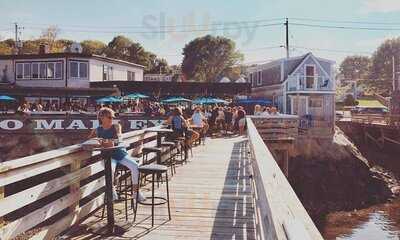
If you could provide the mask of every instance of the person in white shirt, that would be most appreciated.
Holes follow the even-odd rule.
[[[207,119],[203,114],[199,107],[197,107],[190,120],[191,120],[194,126],[201,128],[203,128],[203,133],[206,133],[208,130],[208,126]]]

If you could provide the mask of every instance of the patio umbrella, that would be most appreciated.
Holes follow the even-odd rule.
[[[272,105],[272,101],[268,99],[241,99],[236,101],[236,104],[247,105],[257,104],[264,105]]]
[[[201,97],[196,99],[192,102],[195,104],[227,104],[228,102],[224,100],[216,98],[206,97]]]
[[[172,98],[165,99],[161,101],[162,103],[171,104],[183,102],[193,102],[189,99],[188,99],[181,97],[170,97]]]
[[[16,99],[12,97],[4,95],[0,95],[0,101],[16,101]]]
[[[149,96],[139,93],[131,93],[129,94],[125,96],[124,95],[124,99],[140,99],[149,98]]]
[[[96,100],[97,103],[120,103],[124,101],[120,98],[112,96],[107,96],[109,97],[104,97]]]

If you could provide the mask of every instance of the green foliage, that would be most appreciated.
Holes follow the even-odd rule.
[[[393,71],[392,62],[393,55],[395,58],[395,63],[400,66],[400,38],[392,38],[394,39],[389,39],[385,41],[381,44],[373,55],[372,60],[371,77],[377,79],[381,79],[387,81],[392,81],[392,69]]]
[[[372,63],[370,58],[366,56],[359,56],[355,55],[357,56],[350,56],[346,57],[340,65],[339,70],[342,75],[347,79],[356,80],[368,78],[370,73],[371,63]]]
[[[194,79],[198,81],[211,82],[215,81],[222,75],[224,71],[230,71],[228,70],[243,60],[243,55],[235,50],[235,42],[225,37],[216,37],[209,35],[203,37],[197,38],[188,43],[184,48],[183,51],[184,58],[182,64],[182,70],[187,79]]]
[[[107,45],[101,41],[95,40],[85,40],[81,42],[84,53],[91,54],[95,54],[99,55],[104,54],[108,57],[122,60],[138,64],[145,66],[145,73],[160,73],[169,74],[173,72],[165,59],[159,58],[154,54],[145,50],[140,43],[133,42],[132,40],[124,36],[116,36]],[[74,42],[66,39],[56,39],[59,32],[57,28],[51,27],[45,30],[44,30],[40,38],[31,40],[27,40],[23,42],[23,46],[21,50],[22,54],[33,54],[38,53],[40,44],[48,44],[50,52],[63,52]],[[0,42],[0,54],[12,54],[14,46],[14,39],[8,39]]]
[[[95,40],[85,40],[79,43],[81,44],[83,51],[83,53],[90,54],[94,54],[99,55],[103,54],[107,46],[106,44],[101,41]]]

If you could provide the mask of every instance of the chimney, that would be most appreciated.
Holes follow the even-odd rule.
[[[39,54],[45,54],[49,53],[49,46],[46,44],[40,44],[39,47]]]

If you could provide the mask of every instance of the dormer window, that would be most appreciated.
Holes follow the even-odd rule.
[[[315,65],[306,65],[305,68],[306,87],[307,88],[314,88],[315,80],[315,74],[316,76],[315,69]]]

